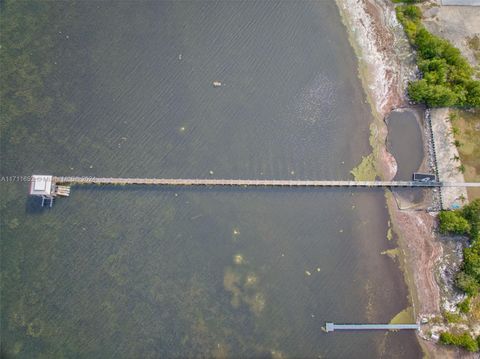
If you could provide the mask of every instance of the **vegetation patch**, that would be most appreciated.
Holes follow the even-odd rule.
[[[399,248],[395,248],[387,250],[386,250],[380,253],[383,255],[386,255],[393,259],[394,259],[400,255],[400,253]]]
[[[448,333],[450,332],[445,332],[440,334],[440,342],[447,345],[454,345],[462,347],[471,352],[476,352],[479,350],[479,346],[478,341],[471,336],[467,333],[458,334]]]
[[[480,289],[480,199],[476,199],[461,209],[453,211],[443,211],[439,214],[440,230],[444,233],[467,235],[471,238],[471,246],[464,248],[463,253],[464,261],[461,270],[457,276],[456,281],[457,286],[472,297],[477,296]]]
[[[461,146],[458,149],[460,158],[454,158],[454,160],[460,160],[465,169],[464,175],[466,181],[476,182],[480,182],[480,113],[479,109],[474,111],[454,111],[450,113],[450,118],[452,123],[455,140],[460,142]],[[480,189],[476,188],[467,188],[469,199],[480,198]]]
[[[413,313],[413,307],[408,307],[393,317],[389,324],[403,324],[412,323],[415,321]]]
[[[467,297],[466,299],[459,303],[458,304],[457,306],[460,312],[465,314],[469,312],[470,310],[470,308],[471,298]]]
[[[356,181],[371,181],[375,180],[376,176],[376,172],[374,155],[372,154],[362,157],[361,163],[356,167],[349,172],[354,176]]]
[[[471,228],[470,223],[464,218],[460,212],[454,211],[444,211],[439,214],[440,226],[440,231],[443,233],[453,233],[461,235],[469,234]]]
[[[448,322],[446,323],[457,323],[461,322],[462,319],[460,315],[459,314],[446,311],[443,314],[444,319]]]
[[[387,240],[391,241],[393,238],[393,233],[391,228],[389,227],[387,231]]]
[[[414,5],[403,5],[396,7],[397,18],[402,25],[411,44],[417,51],[417,64],[422,74],[422,79],[411,82],[408,86],[408,96],[417,103],[423,103],[430,107],[480,107],[480,82],[472,78],[474,71],[465,58],[461,55],[460,51],[447,41],[428,32],[421,23],[422,14],[420,9]]]

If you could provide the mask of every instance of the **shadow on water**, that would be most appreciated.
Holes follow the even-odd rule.
[[[28,196],[25,202],[25,210],[27,214],[32,215],[37,215],[41,214],[45,211],[50,209],[51,208],[47,205],[43,207],[41,206],[42,201],[41,197],[33,196]]]

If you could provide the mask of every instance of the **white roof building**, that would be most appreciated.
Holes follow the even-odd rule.
[[[30,195],[39,196],[50,196],[53,194],[52,181],[52,176],[42,175],[33,175],[31,181],[30,191]]]

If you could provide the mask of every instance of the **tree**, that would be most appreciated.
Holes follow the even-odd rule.
[[[408,94],[410,98],[416,102],[426,103],[430,107],[447,107],[451,106],[455,104],[457,100],[457,96],[455,92],[451,89],[446,86],[442,85],[434,84],[429,84],[427,79],[424,78],[418,81],[411,82],[408,87]]]
[[[471,276],[462,271],[460,271],[457,276],[456,279],[456,283],[457,287],[466,293],[470,296],[475,296],[479,293],[480,286],[475,279]]]
[[[416,33],[415,43],[422,59],[432,59],[436,57],[441,57],[443,50],[445,40],[439,38],[433,35],[423,28],[422,28]]]
[[[420,9],[416,6],[410,5],[408,5],[403,8],[403,12],[406,17],[413,21],[420,20],[422,16],[422,13]]]
[[[469,222],[464,218],[456,211],[443,211],[439,213],[440,227],[440,231],[443,233],[465,234],[469,234],[471,228]]]
[[[464,272],[476,280],[478,285],[480,282],[480,244],[477,240],[469,247],[465,248],[463,252],[464,260],[463,268]]]
[[[446,82],[447,78],[448,66],[445,59],[441,59],[435,58],[436,59],[424,60],[420,61],[418,65],[419,69],[423,74],[424,78],[426,79],[429,84],[441,84]]]
[[[480,241],[480,199],[476,199],[469,204],[463,207],[461,211],[462,216],[469,222],[471,227],[470,234],[472,240],[476,242]]]
[[[409,83],[407,91],[408,91],[408,95],[413,101],[421,103],[421,102],[425,102],[425,100],[428,96],[429,90],[429,86],[426,80],[424,79],[423,79],[418,81],[412,82]]]
[[[466,83],[465,87],[467,91],[467,95],[466,102],[468,106],[476,107],[480,107],[480,81],[476,81],[472,80]]]
[[[465,107],[480,107],[480,82],[472,79],[474,71],[466,59],[462,57],[461,52],[448,41],[432,34],[425,29],[420,21],[422,16],[420,9],[413,5],[404,5],[396,7],[397,20],[402,24],[411,44],[417,49],[417,62],[423,78],[408,85],[408,95],[415,102],[424,103],[429,107],[449,107],[454,106]]]

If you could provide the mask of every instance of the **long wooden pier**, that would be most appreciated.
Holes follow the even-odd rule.
[[[464,183],[454,182],[444,182],[430,181],[426,182],[418,181],[334,181],[312,180],[281,180],[259,179],[255,180],[243,179],[213,179],[205,178],[201,179],[147,178],[123,178],[101,177],[70,177],[66,176],[62,177],[56,177],[54,176],[51,181],[56,184],[70,185],[83,184],[114,185],[154,185],[177,186],[232,186],[255,187],[400,187],[409,188],[420,187],[424,188],[441,187],[480,187],[480,182],[468,182]]]
[[[421,327],[417,324],[338,324],[327,322],[325,328],[325,332],[332,332],[336,330],[406,330],[404,329],[413,330],[417,330]]]

